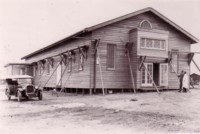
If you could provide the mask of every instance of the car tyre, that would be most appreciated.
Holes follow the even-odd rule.
[[[22,98],[22,95],[20,91],[17,92],[18,102],[21,102]]]
[[[39,91],[38,94],[38,99],[41,100],[43,99],[43,96],[42,91]]]
[[[11,101],[10,91],[7,89],[6,88],[6,93],[5,93],[9,101],[10,99]]]

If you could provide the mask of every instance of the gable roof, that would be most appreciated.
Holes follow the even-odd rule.
[[[31,65],[28,63],[9,63],[3,66],[6,67],[7,67],[11,65]]]
[[[189,76],[196,76],[200,77],[200,75],[195,73],[194,73]]]
[[[195,37],[182,28],[172,21],[170,20],[166,17],[154,9],[150,7],[149,7],[142,9],[126,15],[113,19],[99,24],[86,28],[80,31],[65,38],[59,41],[54,43],[39,50],[32,53],[21,58],[21,59],[25,59],[35,55],[44,51],[53,47],[54,47],[60,43],[68,40],[72,38],[73,37],[77,36],[84,33],[90,32],[92,31],[100,28],[114,23],[120,21],[127,19],[146,12],[150,12],[149,11],[153,13],[175,28],[182,33],[191,39],[192,43],[198,43],[199,40]]]

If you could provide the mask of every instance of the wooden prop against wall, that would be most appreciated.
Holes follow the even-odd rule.
[[[189,53],[188,56],[188,64],[190,65],[191,62],[194,56],[194,53]]]
[[[54,59],[52,58],[48,58],[47,60],[51,67],[53,68],[54,66]]]
[[[129,65],[129,67],[131,75],[132,84],[134,92],[135,94],[136,92],[136,91],[134,79],[132,67],[132,63],[130,58],[131,56],[130,55],[130,51],[132,47],[133,43],[130,43],[128,42],[125,47],[126,47],[126,53],[128,57]]]
[[[139,71],[140,71],[142,67],[144,62],[145,62],[146,58],[146,56],[140,56],[139,62],[139,66],[137,67],[139,67]]]
[[[99,53],[98,47],[100,42],[100,40],[99,40],[95,43],[97,43],[96,46],[96,51],[97,55],[99,58],[99,64],[100,74],[102,87],[102,94],[105,95],[104,86],[103,76],[101,63]],[[95,58],[96,58],[96,57],[95,56]],[[95,65],[96,65],[96,64],[95,63]]]
[[[65,54],[61,54],[60,56],[62,64],[63,62],[66,67],[67,61],[67,55]]]

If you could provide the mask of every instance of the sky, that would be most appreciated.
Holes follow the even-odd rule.
[[[3,66],[10,62],[23,62],[20,58],[39,49],[51,44],[87,27],[133,12],[147,7],[152,7],[171,20],[196,37],[200,40],[200,0],[0,0],[0,73],[4,71]],[[200,44],[192,45],[191,51],[200,52]],[[200,73],[192,63],[191,68],[191,73]],[[200,67],[200,55],[195,55],[194,59]]]

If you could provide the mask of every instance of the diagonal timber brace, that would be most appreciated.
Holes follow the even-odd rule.
[[[153,83],[153,84],[157,91],[157,93],[161,93],[160,92],[155,83],[152,76],[151,75],[144,63],[142,63],[142,65],[145,69],[146,72],[147,70],[147,72]]]
[[[134,92],[135,94],[136,92],[136,91],[134,79],[132,67],[130,56],[130,50],[133,44],[134,43],[128,43],[130,42],[126,43],[126,52],[128,57],[129,65],[131,76],[132,84]]]
[[[194,55],[194,53],[189,53],[188,56],[188,63],[190,66],[191,61],[192,62]]]
[[[140,58],[139,71],[140,71],[142,67],[144,62],[145,62],[146,58],[146,56],[141,56]]]

